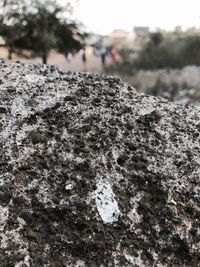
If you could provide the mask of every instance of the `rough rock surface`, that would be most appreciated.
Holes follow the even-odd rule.
[[[0,157],[0,267],[48,266],[52,267],[115,266],[167,266],[195,267],[200,266],[200,188],[199,184],[200,168],[200,108],[170,103],[165,100],[140,94],[117,78],[80,73],[64,73],[52,66],[25,65],[0,61],[0,142],[1,146]]]

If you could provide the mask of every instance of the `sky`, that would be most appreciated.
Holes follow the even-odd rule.
[[[101,34],[108,34],[115,29],[124,29],[131,32],[134,26],[149,26],[151,30],[155,30],[159,28],[167,30],[173,30],[175,26],[182,26],[183,29],[194,26],[200,27],[200,0],[125,0],[79,0],[75,9],[75,17],[85,25],[87,30],[93,32]]]

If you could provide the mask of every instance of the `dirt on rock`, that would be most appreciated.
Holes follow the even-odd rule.
[[[61,267],[97,267],[118,266],[131,267],[144,266],[175,267],[200,267],[200,163],[199,159],[200,151],[200,108],[191,106],[174,104],[164,99],[138,94],[135,89],[122,82],[119,78],[86,73],[65,73],[53,66],[37,65],[28,65],[8,62],[1,60],[0,65],[0,217],[0,267],[38,267],[42,266]]]

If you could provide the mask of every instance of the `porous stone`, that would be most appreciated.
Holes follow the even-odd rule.
[[[195,267],[200,266],[200,188],[199,184],[200,168],[200,149],[199,128],[200,109],[196,107],[171,103],[164,99],[138,94],[135,89],[125,84],[118,78],[85,73],[65,73],[53,66],[37,65],[28,65],[8,62],[1,60],[0,65],[0,147],[0,267],[45,266],[59,267],[86,266],[121,266],[167,266]]]

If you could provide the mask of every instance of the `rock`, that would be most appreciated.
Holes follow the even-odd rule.
[[[9,95],[9,101],[2,100],[0,105],[7,110],[0,115],[0,142],[1,146],[0,163],[0,266],[57,266],[99,266],[103,267],[112,266],[185,266],[200,267],[200,163],[199,159],[200,149],[199,126],[200,108],[191,106],[171,103],[166,100],[140,94],[117,78],[84,73],[65,73],[53,66],[39,65],[27,65],[0,60],[0,100]]]

